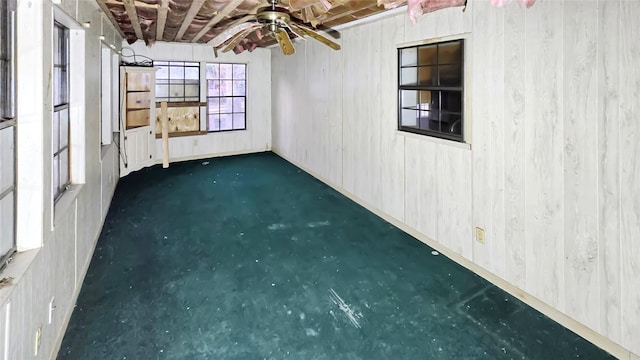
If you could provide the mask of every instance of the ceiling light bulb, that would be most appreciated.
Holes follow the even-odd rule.
[[[85,28],[89,28],[91,27],[91,23],[89,22],[84,22],[83,24],[82,22],[82,26]]]

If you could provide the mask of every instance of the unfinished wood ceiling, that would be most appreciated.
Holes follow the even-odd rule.
[[[95,0],[127,41],[132,43],[141,38],[148,46],[156,41],[207,43],[227,28],[241,21],[246,15],[255,14],[259,9],[270,5],[267,0]],[[370,16],[405,3],[405,0],[359,0],[355,1],[335,0],[278,0],[278,6],[289,13],[293,20],[321,29],[329,30],[333,27]],[[253,32],[244,41],[243,46],[233,50],[237,53],[245,49],[252,50],[256,47],[264,47],[276,43],[274,36],[264,36],[259,32]]]

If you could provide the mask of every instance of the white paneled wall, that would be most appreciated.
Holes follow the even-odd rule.
[[[200,44],[188,44],[159,42],[150,47],[146,46],[142,40],[130,45],[123,44],[123,48],[129,47],[138,55],[145,56],[157,61],[164,61],[171,60],[178,61],[247,63],[247,83],[246,130],[209,133],[205,135],[174,137],[169,139],[169,158],[173,161],[202,158],[234,154],[267,151],[271,149],[271,79],[270,66],[271,60],[270,51],[266,49],[257,49],[252,52],[244,52],[237,55],[231,52],[227,53],[220,53],[218,58],[215,57],[211,46]],[[156,139],[156,157],[158,163],[162,163],[162,139]],[[206,93],[202,90],[201,101],[206,101]],[[122,55],[130,55],[132,51],[126,48]],[[138,62],[145,58],[137,57]],[[133,61],[133,57],[126,60]],[[205,85],[200,89],[206,89]]]
[[[77,20],[76,28],[81,29],[80,23],[90,22],[90,28],[84,29],[84,59],[76,59],[84,69],[79,77],[84,80],[84,99],[89,106],[74,104],[80,109],[85,108],[79,114],[82,132],[76,135],[84,138],[84,183],[77,187],[75,195],[69,206],[55,214],[56,222],[52,223],[53,206],[51,196],[51,164],[52,60],[52,33],[54,14],[52,2],[18,0],[17,30],[17,125],[18,211],[17,244],[19,250],[34,249],[18,253],[0,276],[13,277],[12,285],[0,288],[0,359],[42,359],[55,357],[89,263],[118,178],[118,151],[114,144],[101,148],[100,137],[100,71],[101,35],[105,35],[105,41],[120,47],[121,38],[102,14],[94,1],[76,0],[62,0],[59,6],[70,18]],[[37,357],[35,353],[35,335],[40,327],[42,335]],[[49,305],[52,297],[56,308],[49,324]]]
[[[344,29],[340,41],[344,49],[337,53],[312,41],[296,42],[296,56],[282,56],[278,49],[272,49],[273,113],[273,150],[410,231],[449,254],[618,356],[640,353],[640,187],[640,71],[637,63],[640,58],[640,1],[613,0],[538,1],[530,10],[513,3],[503,8],[492,8],[487,1],[470,1],[466,11],[449,9],[426,15],[414,26],[404,14]],[[459,35],[466,39],[466,146],[397,132],[397,47],[419,41]],[[485,228],[486,244],[474,241],[474,227]]]

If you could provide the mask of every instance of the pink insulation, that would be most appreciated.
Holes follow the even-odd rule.
[[[465,6],[467,0],[408,0],[408,12],[410,20],[415,24],[420,17],[425,13],[427,13],[451,7]]]

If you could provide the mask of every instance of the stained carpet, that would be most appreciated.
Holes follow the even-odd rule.
[[[169,169],[155,167],[135,172],[120,181],[57,359],[468,359],[605,359],[611,356],[511,296],[433,250],[272,153],[174,163]]]

